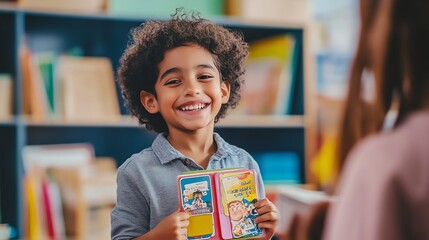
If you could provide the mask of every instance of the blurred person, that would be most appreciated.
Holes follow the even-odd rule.
[[[329,240],[429,239],[429,229],[426,225],[429,221],[429,48],[429,0],[360,0],[360,33],[357,51],[351,70],[349,88],[339,140],[339,156],[341,172],[336,191],[338,198],[328,211],[323,238]],[[372,75],[374,82],[374,93],[372,99],[364,98],[362,80],[365,75]],[[389,112],[396,108],[397,117],[392,128],[387,130],[383,128]]]

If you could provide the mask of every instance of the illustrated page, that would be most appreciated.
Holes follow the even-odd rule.
[[[211,180],[207,174],[203,176],[199,176],[185,177],[180,179],[180,195],[182,208],[190,214],[190,224],[188,228],[188,239],[201,239],[208,238],[214,235],[213,205],[213,200]]]
[[[255,176],[253,172],[249,171],[249,172],[228,173],[220,176],[221,186],[224,198],[223,204],[227,205],[223,207],[227,210],[231,223],[231,229],[234,238],[257,236],[262,234],[262,230],[258,228],[258,227],[254,220],[257,215],[255,204],[258,198]]]

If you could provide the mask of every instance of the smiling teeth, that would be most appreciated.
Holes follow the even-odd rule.
[[[181,107],[180,109],[183,111],[194,111],[203,109],[206,105],[202,103],[198,104],[190,106]]]

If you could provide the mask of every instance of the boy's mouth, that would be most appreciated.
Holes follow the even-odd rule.
[[[176,109],[183,111],[196,111],[201,110],[205,108],[211,104],[208,103],[197,103],[197,104],[182,106],[181,106]]]

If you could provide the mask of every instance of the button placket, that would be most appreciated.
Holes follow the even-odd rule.
[[[193,163],[192,162],[190,159],[186,158],[185,160],[184,158],[184,164],[188,166],[189,166]]]

